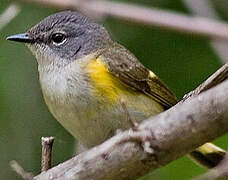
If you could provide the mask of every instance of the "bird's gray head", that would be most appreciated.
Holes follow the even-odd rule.
[[[83,56],[88,55],[101,49],[105,48],[108,44],[112,42],[108,33],[103,26],[98,24],[91,21],[86,17],[77,12],[68,11],[64,11],[59,13],[54,14],[46,18],[23,34],[14,35],[7,38],[10,40],[26,43],[30,49],[36,57],[39,65],[46,65],[55,64],[59,66],[65,65],[82,57]]]

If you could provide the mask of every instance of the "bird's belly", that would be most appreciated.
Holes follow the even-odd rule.
[[[131,125],[127,116],[128,112],[132,121],[139,122],[153,115],[157,114],[163,110],[162,106],[146,95],[140,92],[137,92],[128,87],[126,87],[116,80],[113,83],[108,81],[111,78],[107,78],[105,84],[102,83],[97,85],[90,83],[84,79],[83,73],[74,74],[74,73],[69,74],[70,67],[65,75],[63,72],[55,73],[50,73],[46,74],[40,73],[40,78],[44,99],[50,111],[63,127],[66,129],[86,147],[91,147],[101,143],[109,137],[113,135],[117,129],[125,129],[130,127]],[[127,110],[127,114],[126,111],[121,104],[121,100],[123,100]]]
[[[68,100],[68,103],[55,102],[51,101],[48,97],[45,97],[45,100],[48,105],[49,109],[56,119],[77,139],[86,147],[91,147],[101,143],[114,134],[117,129],[126,129],[131,127],[131,123],[127,117],[126,111],[120,103],[115,104],[101,101],[95,101],[88,98],[91,94],[86,97],[71,97],[71,100]],[[163,110],[161,106],[155,102],[145,95],[142,94],[137,96],[134,95],[125,97],[125,105],[128,112],[132,121],[139,122],[153,115],[157,114]]]

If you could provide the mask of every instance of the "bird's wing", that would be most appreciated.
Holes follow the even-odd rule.
[[[122,82],[138,91],[140,91],[151,97],[160,104],[166,109],[167,109],[176,104],[177,100],[175,96],[161,80],[152,72],[146,68],[138,61],[136,57],[122,46],[118,44],[114,44],[111,48],[105,50],[99,58],[107,64],[109,72],[110,72],[115,76],[121,80]]]

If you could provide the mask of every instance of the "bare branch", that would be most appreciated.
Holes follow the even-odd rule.
[[[215,8],[213,8],[212,2],[209,0],[183,0],[187,6],[193,13],[195,15],[219,20],[220,19],[219,16],[216,11]],[[213,47],[215,51],[220,57],[223,62],[227,62],[228,60],[228,42],[224,40],[218,39],[212,39],[210,43],[212,47]]]
[[[18,15],[20,11],[20,7],[16,4],[15,3],[11,3],[9,7],[0,15],[0,30],[4,27],[14,18]]]
[[[190,98],[184,102],[176,105],[167,111],[164,112],[155,117],[150,118],[139,125],[136,131],[130,130],[122,132],[102,144],[91,149],[35,177],[34,179],[39,180],[49,179],[50,175],[54,179],[85,179],[102,180],[117,179],[121,180],[126,178],[131,179],[135,179],[184,155],[190,152],[197,147],[222,135],[228,131],[228,98],[227,94],[228,90],[228,81],[224,81],[224,82],[211,89],[210,89],[196,97]],[[149,152],[142,148],[142,143],[147,144],[147,148],[151,148]]]
[[[25,180],[32,180],[34,176],[32,173],[28,172],[25,171],[20,165],[17,161],[13,160],[11,162],[10,160],[10,165],[12,169],[13,170],[20,176]]]
[[[228,26],[225,22],[212,20],[210,19],[198,17],[192,17],[181,14],[149,8],[137,5],[127,3],[122,3],[114,2],[99,0],[94,0],[90,1],[86,0],[76,0],[78,1],[68,0],[64,1],[60,0],[22,0],[28,2],[35,2],[41,4],[49,5],[53,7],[57,7],[63,9],[76,9],[86,14],[87,13],[94,15],[105,16],[112,16],[119,19],[129,21],[136,23],[143,24],[166,29],[173,30],[183,33],[198,35],[211,38],[218,38],[224,40],[228,40]]]
[[[124,112],[124,113],[126,116],[127,121],[131,123],[131,126],[134,131],[136,129],[138,125],[136,121],[135,123],[131,118],[126,106],[125,101],[124,99],[120,99],[120,103]]]
[[[41,168],[41,172],[46,171],[51,168],[51,160],[52,146],[54,141],[54,137],[43,137],[41,138],[42,144],[42,155]]]

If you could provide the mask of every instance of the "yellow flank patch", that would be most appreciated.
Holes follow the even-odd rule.
[[[99,59],[95,59],[90,61],[86,68],[90,75],[91,81],[93,84],[95,88],[96,92],[99,97],[103,97],[108,98],[111,102],[115,102],[119,100],[122,96],[127,94],[129,93],[133,93],[135,92],[126,86],[119,80],[109,72],[106,64]]]
[[[128,108],[131,108],[138,112],[142,112],[147,116],[153,115],[163,111],[163,107],[154,101],[153,99],[141,92],[136,91],[126,85],[120,80],[109,72],[107,65],[100,59],[93,59],[86,65],[85,70],[89,75],[90,77],[91,84],[93,85],[94,93],[94,98],[101,98],[108,103],[113,105],[121,103],[120,102],[120,100],[124,100]]]

